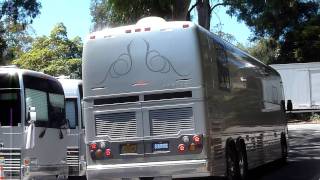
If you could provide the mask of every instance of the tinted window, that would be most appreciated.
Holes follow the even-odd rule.
[[[229,90],[230,88],[230,78],[228,66],[228,58],[227,53],[223,45],[218,43],[214,45],[217,47],[215,47],[217,55],[217,65],[218,73],[219,87],[220,89]]]
[[[0,120],[0,125],[3,126],[18,126],[21,122],[21,105],[20,94],[20,90],[0,90],[0,113],[1,111]]]
[[[77,119],[78,119],[77,102],[76,99],[66,99],[66,117],[69,123],[69,128],[71,129],[75,129],[77,125],[78,127],[78,123]]]
[[[44,124],[42,122],[46,123],[49,121],[48,108],[47,92],[39,90],[27,88],[25,88],[26,107],[28,113],[29,108],[31,107],[35,107],[37,121],[43,121],[40,123]],[[26,118],[29,120],[29,117]]]
[[[20,87],[19,85],[19,81],[18,76],[15,72],[15,74],[1,73],[0,74],[0,88],[18,88]]]
[[[28,113],[29,107],[35,107],[37,116],[36,126],[56,128],[62,126],[65,122],[64,97],[63,90],[60,84],[55,81],[50,80],[46,78],[35,77],[33,76],[25,75],[23,79],[25,87],[26,109]],[[28,116],[26,120],[30,119]]]

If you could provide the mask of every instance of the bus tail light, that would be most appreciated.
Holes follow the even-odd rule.
[[[111,150],[110,149],[106,149],[105,152],[105,156],[107,157],[111,157]]]
[[[191,143],[189,146],[189,151],[195,151],[197,146],[195,143]]]
[[[179,144],[178,147],[178,151],[182,153],[182,151],[183,153],[186,149],[184,144]]]
[[[188,28],[189,26],[189,24],[185,24],[184,23],[183,28]]]
[[[145,29],[144,27],[144,31],[150,31],[152,29],[150,27],[146,27]]]
[[[30,159],[24,159],[24,162],[23,162],[25,166],[29,166],[30,164]]]
[[[93,143],[89,145],[89,149],[95,151],[97,148],[97,144],[95,143]]]
[[[201,137],[199,135],[195,135],[194,137],[193,135],[193,142],[198,145],[201,144]]]

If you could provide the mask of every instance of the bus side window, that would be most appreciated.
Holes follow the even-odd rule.
[[[74,99],[68,98],[70,99],[66,99],[66,117],[69,123],[69,128],[71,129],[75,129],[78,124],[78,120],[77,122],[78,117],[77,106],[77,99],[73,98]]]
[[[50,109],[49,113],[50,127],[55,128],[59,128],[64,125],[66,124],[65,111],[65,100],[64,93],[62,87],[59,83],[55,81],[50,80],[48,81],[49,85],[49,111]]]
[[[230,90],[230,78],[228,66],[228,58],[227,53],[222,44],[215,44],[216,48],[217,58],[216,63],[217,61],[218,76],[219,84],[218,84],[220,89],[226,90]]]

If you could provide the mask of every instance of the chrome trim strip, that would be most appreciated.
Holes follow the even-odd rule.
[[[87,170],[102,170],[102,169],[106,170],[110,169],[127,168],[134,168],[153,167],[157,167],[168,166],[187,165],[206,164],[207,162],[207,160],[185,160],[181,161],[167,161],[157,162],[139,163],[122,164],[104,165],[89,165],[87,166]]]

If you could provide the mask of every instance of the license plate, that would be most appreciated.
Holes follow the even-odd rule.
[[[137,144],[125,144],[121,145],[121,154],[133,153],[137,153]]]
[[[169,143],[167,142],[163,143],[153,143],[153,151],[165,151],[169,150]]]

